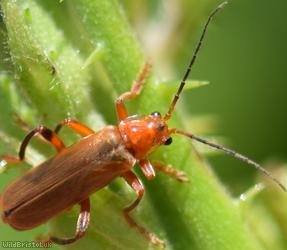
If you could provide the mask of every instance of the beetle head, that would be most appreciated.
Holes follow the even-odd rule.
[[[119,127],[120,132],[123,139],[124,143],[130,152],[138,159],[142,159],[148,154],[159,146],[162,145],[167,145],[171,144],[172,140],[169,134],[169,131],[166,123],[161,116],[159,112],[154,112],[150,115],[142,117],[138,116],[131,116],[120,122]]]

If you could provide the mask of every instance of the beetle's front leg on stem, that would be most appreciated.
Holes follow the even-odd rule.
[[[143,159],[139,161],[139,163],[141,170],[147,179],[150,180],[154,179],[156,175],[155,171],[152,165],[148,159]]]
[[[189,179],[184,172],[176,169],[159,161],[152,161],[152,165],[155,169],[164,173],[174,178],[179,181],[183,182],[187,182],[191,181]]]
[[[165,245],[165,242],[157,238],[156,236],[149,232],[143,227],[137,224],[132,218],[129,213],[138,205],[144,194],[144,187],[142,183],[138,178],[132,171],[128,171],[122,175],[123,177],[127,182],[133,189],[137,194],[137,199],[129,206],[123,209],[124,216],[130,226],[134,227],[150,241],[154,244],[157,245]]]
[[[132,86],[131,91],[127,92],[124,93],[119,96],[116,101],[116,109],[119,121],[124,120],[127,116],[128,118],[128,113],[125,105],[123,101],[127,99],[130,100],[134,98],[140,94],[143,88],[143,85],[147,77],[151,67],[151,64],[147,63],[146,63],[143,68],[139,75],[137,77]]]

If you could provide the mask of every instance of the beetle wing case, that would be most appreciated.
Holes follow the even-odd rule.
[[[109,183],[116,177],[132,168],[136,161],[134,157],[129,153],[121,142],[121,138],[118,129],[112,126],[108,126],[97,133],[88,136],[71,146],[65,149],[55,156],[49,159],[37,167],[31,170],[8,186],[4,192],[2,198],[3,219],[13,227],[19,230],[24,230],[33,228],[47,221],[67,208],[81,201],[92,193],[103,187]]]

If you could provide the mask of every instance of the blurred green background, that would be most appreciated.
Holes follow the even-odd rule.
[[[226,145],[238,151],[263,164],[273,160],[284,163],[287,155],[286,137],[285,133],[287,122],[286,112],[287,102],[286,62],[287,54],[287,25],[287,2],[282,0],[272,1],[252,0],[234,0],[229,3],[211,25],[190,78],[211,81],[210,85],[184,94],[185,109],[192,118],[203,116],[211,116],[215,121],[215,128],[203,134],[222,137]],[[163,79],[180,79],[183,75],[200,33],[202,27],[211,9],[215,7],[219,1],[162,0],[136,1],[124,0],[122,4],[130,22],[134,29],[142,45],[146,58],[150,59],[158,76]],[[225,155],[216,155],[209,158],[212,166],[229,191],[238,196],[256,182],[256,171],[235,159]],[[25,240],[31,239],[39,232],[46,232],[44,227],[31,232],[16,232],[0,223],[0,238]],[[12,170],[0,176],[1,191],[5,185],[18,174],[19,170]],[[42,4],[51,12],[49,4]],[[1,50],[5,49],[4,45]]]

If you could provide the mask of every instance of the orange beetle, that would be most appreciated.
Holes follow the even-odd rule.
[[[234,151],[207,141],[192,134],[175,129],[169,129],[166,123],[170,118],[194,63],[209,23],[212,18],[227,2],[223,2],[211,13],[205,25],[199,41],[183,79],[166,115],[162,117],[157,111],[147,116],[129,116],[123,101],[127,99],[132,99],[139,95],[150,68],[147,63],[134,83],[130,92],[123,93],[116,101],[116,108],[119,120],[118,126],[108,126],[97,132],[78,122],[70,119],[66,119],[57,125],[54,131],[42,126],[33,130],[26,136],[21,145],[18,157],[4,156],[3,160],[9,163],[20,162],[24,160],[25,150],[31,138],[36,135],[40,135],[55,147],[59,153],[32,169],[9,185],[5,190],[1,198],[2,220],[17,230],[28,230],[46,222],[53,217],[76,204],[80,204],[81,210],[78,220],[75,236],[68,239],[63,239],[52,236],[45,242],[53,242],[59,244],[68,244],[76,241],[83,237],[89,225],[90,213],[90,205],[89,196],[96,191],[104,187],[117,177],[122,176],[137,194],[137,199],[129,206],[123,209],[124,215],[129,225],[134,227],[155,245],[165,243],[139,225],[131,218],[130,213],[139,203],[144,193],[144,187],[140,180],[132,171],[133,166],[138,162],[144,175],[150,180],[155,177],[155,168],[164,172],[181,181],[186,181],[187,177],[180,171],[158,164],[151,164],[147,158],[150,152],[162,145],[168,145],[172,143],[171,134],[179,134],[216,148],[244,161],[260,170],[274,181],[285,191],[287,190],[279,181],[257,163]],[[67,148],[57,134],[63,126],[67,126],[77,133],[83,136],[81,140]]]

